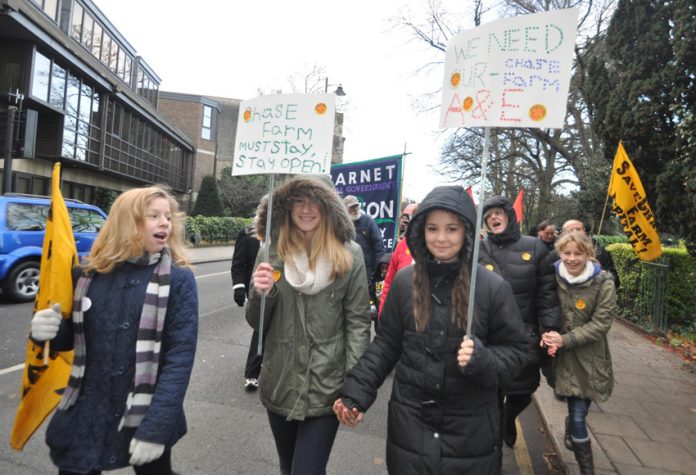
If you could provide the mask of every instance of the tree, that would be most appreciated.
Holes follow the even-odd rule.
[[[638,2],[620,0],[604,39],[604,51],[593,58],[588,68],[587,95],[594,130],[603,142],[607,160],[612,158],[620,139],[638,172],[656,216],[658,231],[675,233],[691,242],[696,242],[696,227],[693,223],[696,206],[694,195],[696,173],[694,169],[696,136],[694,118],[696,99],[696,9],[690,0],[646,1]],[[679,196],[679,203],[674,203],[673,196]]]
[[[268,175],[231,176],[231,167],[227,167],[222,170],[222,176],[219,182],[221,196],[225,206],[230,212],[232,216],[243,217],[253,217],[256,211],[258,204],[263,196],[267,193],[268,185]]]
[[[215,178],[211,175],[203,177],[199,191],[192,214],[194,216],[223,216],[224,212],[217,185]]]

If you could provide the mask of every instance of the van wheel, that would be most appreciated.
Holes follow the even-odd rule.
[[[38,262],[28,261],[20,264],[13,268],[7,277],[3,289],[3,294],[16,301],[25,302],[34,300],[37,294],[39,286],[39,280],[40,268]]]

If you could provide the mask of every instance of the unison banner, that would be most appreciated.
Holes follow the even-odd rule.
[[[360,202],[361,208],[365,213],[374,219],[381,232],[385,247],[389,251],[393,250],[396,244],[397,222],[400,214],[402,170],[402,155],[397,155],[382,158],[358,162],[332,165],[331,170],[332,179],[339,194],[343,197],[350,195],[356,196]]]

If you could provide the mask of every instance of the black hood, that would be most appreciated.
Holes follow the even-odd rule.
[[[418,206],[416,213],[409,222],[406,233],[407,244],[415,260],[423,259],[430,256],[425,243],[424,228],[425,218],[430,211],[437,210],[444,210],[458,215],[465,224],[465,254],[467,262],[471,263],[473,252],[473,245],[475,233],[476,212],[474,202],[462,186],[440,186],[433,189]]]
[[[508,224],[506,229],[500,234],[487,233],[487,238],[494,243],[503,243],[511,241],[517,241],[521,236],[521,234],[515,211],[510,200],[502,196],[494,196],[487,199],[484,203],[482,212],[485,217],[486,212],[492,208],[502,208],[505,212],[508,218]],[[483,226],[488,232],[488,229],[484,217],[483,222]]]

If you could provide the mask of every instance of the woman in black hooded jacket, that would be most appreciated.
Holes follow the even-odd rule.
[[[532,395],[540,384],[540,368],[543,362],[539,344],[541,334],[551,330],[558,331],[562,325],[562,318],[556,289],[555,272],[551,261],[547,259],[548,251],[544,243],[539,239],[529,236],[522,236],[513,206],[507,198],[500,196],[493,196],[484,202],[483,208],[484,226],[488,236],[482,241],[479,263],[504,278],[512,288],[529,343],[527,347],[527,362],[522,370],[510,384],[501,386],[500,403],[503,417],[502,432],[504,442],[510,447],[514,446],[517,437],[516,418],[531,402]]]
[[[333,409],[342,423],[355,427],[375,400],[378,389],[392,369],[396,368],[388,415],[387,462],[388,472],[401,475],[448,474],[494,474],[500,471],[500,431],[497,398],[499,383],[508,379],[523,365],[526,340],[510,286],[499,276],[479,268],[476,284],[473,335],[465,336],[475,222],[474,203],[461,186],[436,187],[429,193],[410,222],[406,234],[408,246],[415,259],[415,264],[399,271],[388,295],[380,321],[380,331],[348,376]]]

